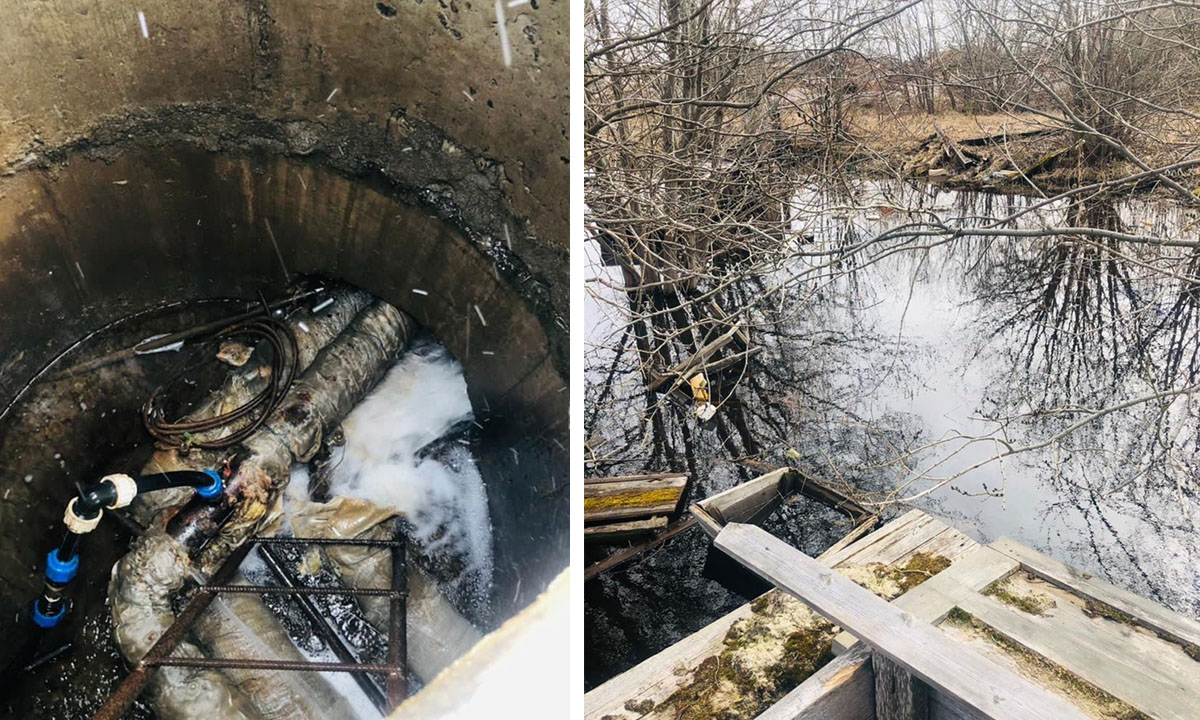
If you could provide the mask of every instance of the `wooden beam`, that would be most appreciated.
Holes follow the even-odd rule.
[[[781,490],[781,483],[790,472],[790,468],[784,467],[745,482],[698,502],[699,506],[715,518],[721,519],[725,522],[744,522],[756,515],[773,502],[781,502],[784,494]]]
[[[1019,568],[1019,563],[1005,555],[987,546],[977,546],[949,567],[928,580],[892,601],[892,605],[910,614],[919,620],[936,625],[941,622],[960,601],[969,594],[979,593],[997,581],[1009,576]],[[833,651],[838,655],[858,643],[851,633],[843,631],[833,641]]]
[[[585,568],[584,575],[585,582],[601,574],[615,569],[634,559],[643,551],[656,547],[671,538],[693,527],[697,522],[694,517],[688,516],[674,522],[656,536],[638,545],[617,551],[605,558]]]
[[[910,673],[904,668],[878,652],[872,652],[872,660],[875,694],[875,714],[877,720],[929,720],[930,697],[929,687]]]
[[[716,519],[711,514],[698,504],[693,503],[689,508],[690,513],[710,539],[715,538],[723,526],[723,523]]]
[[[585,695],[585,720],[602,720],[607,714],[631,720],[623,709],[627,703],[642,705],[648,702],[660,703],[690,680],[691,674],[677,675],[679,667],[694,667],[707,657],[721,654],[724,639],[734,623],[752,617],[754,603],[746,603],[733,610],[597,687]],[[917,510],[912,510],[876,532],[849,545],[823,552],[816,560],[830,566],[861,566],[879,563],[890,566],[903,566],[914,552],[924,552],[943,556],[956,564],[980,546],[968,537],[940,521]],[[865,665],[843,666],[841,657],[832,661],[803,683],[790,694],[787,708],[797,707],[796,716],[770,714],[774,720],[874,720],[874,689],[869,660],[869,649],[858,643],[846,656],[865,651]],[[860,698],[857,705],[851,701],[827,703],[820,698],[827,693],[837,695],[844,691],[848,696]],[[845,709],[847,714],[822,713],[829,708]],[[853,708],[866,705],[861,716],[853,714]],[[945,698],[937,694],[938,708],[946,706]],[[963,713],[941,717],[970,717]],[[782,593],[777,589],[771,589],[767,595]]]
[[[687,483],[687,476],[673,476],[646,480],[630,480],[618,482],[584,485],[584,523],[590,523],[644,518],[654,515],[672,515],[678,512]]]
[[[1086,717],[1074,706],[959,643],[940,630],[895,607],[827,567],[757,527],[734,523],[727,525],[715,539],[715,546],[770,582],[794,596],[836,624],[849,630],[874,650],[930,686],[934,691],[955,697],[983,717],[995,720],[1082,720]]]
[[[1068,608],[1048,613],[1047,617],[1032,615],[1008,606],[989,596],[974,594],[963,597],[958,606],[978,620],[1027,650],[1045,658],[1156,720],[1195,720],[1200,714],[1200,666],[1176,647],[1169,653],[1164,643],[1147,635],[1155,646],[1138,641],[1139,631],[1110,620],[1089,618],[1080,611],[1070,612]]]
[[[589,485],[649,480],[674,479],[679,478],[686,480],[690,478],[690,474],[686,473],[655,473],[651,474],[646,474],[611,477],[589,478],[584,478],[584,484]]]
[[[610,543],[646,535],[666,528],[668,521],[667,516],[659,515],[648,519],[597,525],[584,528],[584,537],[585,541],[597,543]]]

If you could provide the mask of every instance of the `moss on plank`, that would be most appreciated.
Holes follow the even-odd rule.
[[[704,659],[692,673],[691,679],[654,708],[654,717],[666,720],[751,720],[780,699],[832,659],[833,626],[813,614],[792,598],[776,593],[767,593],[755,602],[757,609],[754,614],[733,624],[726,633],[720,653]]]
[[[1133,626],[1137,624],[1133,617],[1126,613],[1112,606],[1102,602],[1091,600],[1087,600],[1082,611],[1088,616],[1094,618],[1103,618],[1121,624]]]
[[[1056,602],[1048,596],[1032,593],[1022,594],[1014,591],[1009,578],[1004,578],[994,583],[984,590],[983,594],[994,597],[1001,602],[1028,614],[1039,616],[1046,616],[1049,611],[1057,606]]]
[[[1152,720],[1150,717],[1116,697],[1084,680],[1068,670],[1025,648],[956,606],[947,616],[944,623],[975,635],[993,644],[1017,663],[1025,675],[1058,690],[1071,701],[1082,708],[1087,708],[1106,720]]]
[[[646,507],[648,511],[653,508],[678,501],[681,491],[677,488],[668,488],[644,491],[634,491],[605,496],[584,498],[584,512],[618,509]]]

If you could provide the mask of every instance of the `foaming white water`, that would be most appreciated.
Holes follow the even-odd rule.
[[[450,551],[467,565],[455,584],[484,595],[491,582],[493,557],[490,517],[484,484],[468,448],[456,445],[434,457],[417,457],[421,449],[446,435],[452,428],[473,418],[461,367],[440,344],[424,343],[411,349],[386,375],[382,381],[343,421],[345,444],[335,459],[330,478],[330,494],[354,497],[393,508],[404,515],[414,528],[415,539],[429,552]]]

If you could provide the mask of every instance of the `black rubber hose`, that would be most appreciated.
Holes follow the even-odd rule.
[[[176,487],[204,487],[212,485],[214,481],[213,477],[204,471],[181,470],[156,473],[136,478],[138,494]],[[113,504],[117,498],[117,488],[112,482],[102,481],[82,490],[76,503],[75,510],[80,517],[88,519],[95,517],[97,513]]]
[[[152,475],[139,476],[136,480],[139,495],[146,493],[169,488],[184,487],[204,487],[214,484],[213,476],[206,472],[193,470],[176,470],[156,473]]]
[[[224,329],[215,335],[217,339],[233,336],[246,336],[266,343],[272,349],[270,371],[266,385],[257,395],[233,410],[214,417],[192,421],[168,422],[164,419],[166,412],[158,403],[162,388],[156,389],[143,408],[143,422],[149,433],[158,441],[172,447],[193,447],[212,450],[222,449],[236,445],[254,434],[283,401],[299,370],[299,347],[294,333],[289,326],[273,317],[264,317],[256,320],[238,323]],[[232,428],[232,432],[213,440],[202,440],[192,436],[224,428]]]

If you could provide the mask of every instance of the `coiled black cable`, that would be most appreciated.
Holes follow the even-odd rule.
[[[173,447],[216,450],[231,447],[250,437],[282,403],[298,372],[299,350],[295,335],[288,325],[273,317],[261,317],[253,320],[238,322],[220,330],[215,334],[214,339],[243,336],[254,341],[264,341],[271,346],[271,371],[265,387],[250,400],[229,412],[202,420],[172,423],[165,421],[165,411],[156,404],[163,388],[157,388],[143,407],[143,421],[148,432],[161,443]],[[241,422],[240,426],[232,433],[213,440],[198,439],[194,436],[232,426]]]

